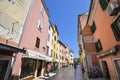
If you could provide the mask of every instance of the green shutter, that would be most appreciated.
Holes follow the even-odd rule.
[[[114,22],[111,26],[112,29],[116,39],[118,42],[120,39],[120,31],[116,24]]]
[[[107,8],[107,2],[104,0],[99,0],[100,5],[103,11],[104,10]]]

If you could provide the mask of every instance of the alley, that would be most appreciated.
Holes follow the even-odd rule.
[[[65,80],[84,80],[81,70],[80,64],[79,66],[78,64],[75,70],[74,67],[70,67],[72,66],[62,68],[58,71],[57,72],[56,76],[51,79],[47,79],[49,80],[62,80],[60,79]],[[53,79],[53,78],[54,78],[55,79]]]

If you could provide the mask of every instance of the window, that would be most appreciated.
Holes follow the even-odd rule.
[[[48,34],[48,41],[50,41],[50,34]]]
[[[53,46],[53,39],[51,43]]]
[[[40,19],[39,19],[38,23],[38,27],[40,31],[42,30],[43,26],[43,25]]]
[[[106,9],[108,4],[110,0],[99,0],[100,5],[103,11],[104,10]]]
[[[117,19],[116,19],[114,23],[113,21],[113,24],[111,26],[112,30],[117,41],[120,41],[120,14]]]
[[[37,36],[35,47],[38,48],[39,48],[40,42],[40,40]]]
[[[91,32],[94,33],[96,29],[96,25],[94,21],[93,24],[91,27]]]
[[[96,49],[96,51],[99,52],[102,50],[102,46],[100,40],[99,40],[95,43]]]
[[[36,60],[28,58],[23,58],[22,63],[21,73],[20,78],[23,78],[29,76],[34,75],[35,70],[36,66]]]
[[[42,15],[43,17],[44,15],[44,11],[45,13],[43,6],[40,11]]]
[[[47,52],[46,52],[48,56],[49,52],[49,46],[47,46]]]
[[[51,58],[53,55],[53,50],[51,50]]]
[[[49,26],[49,31],[51,28],[49,24]]]
[[[55,42],[56,40],[56,35],[54,38]]]
[[[119,77],[120,73],[120,59],[116,60],[114,60],[115,67],[117,72],[118,78],[118,80],[120,80],[120,75]]]

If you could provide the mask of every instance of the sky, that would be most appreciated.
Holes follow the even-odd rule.
[[[51,23],[56,24],[58,29],[59,35],[59,40],[63,42],[63,43],[68,45],[70,49],[72,49],[74,52],[74,57],[76,58],[80,57],[79,56],[78,52],[79,50],[77,39],[78,31],[77,29],[78,25],[78,15],[82,14],[89,11],[90,1],[91,0],[45,0],[46,5],[49,11],[50,17],[50,19]]]

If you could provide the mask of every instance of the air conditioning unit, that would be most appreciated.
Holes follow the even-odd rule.
[[[108,13],[110,16],[117,15],[117,14],[120,10],[120,4],[117,2],[111,2],[111,3],[108,8]]]

